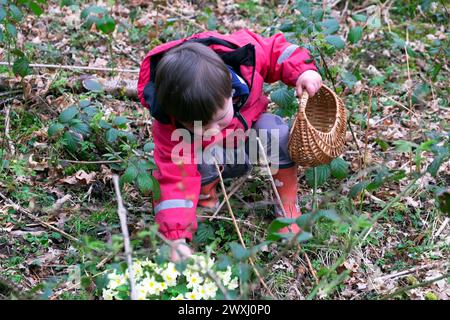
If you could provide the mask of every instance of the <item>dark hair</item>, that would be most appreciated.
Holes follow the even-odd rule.
[[[223,107],[224,103],[232,95],[231,76],[229,70],[223,61],[211,48],[199,43],[185,43],[168,51],[159,62],[156,69],[156,77],[155,82],[158,102],[166,113],[174,116],[176,120],[183,122],[191,123],[196,120],[202,121],[206,124],[211,121],[216,112]]]

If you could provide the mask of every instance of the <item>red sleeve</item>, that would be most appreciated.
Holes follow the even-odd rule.
[[[272,83],[280,80],[287,85],[294,87],[298,78],[304,71],[311,70],[317,71],[317,68],[307,49],[291,43],[287,42],[284,35],[280,33],[267,38],[265,38],[246,29],[246,32],[256,40],[259,48],[259,53],[262,53],[262,59],[260,60],[262,72],[265,82]]]
[[[174,152],[181,156],[172,158],[172,150],[182,149],[180,146],[181,137],[179,140],[172,141],[171,137],[174,130],[174,126],[170,124],[163,124],[154,119],[152,131],[155,146],[154,153],[154,158],[158,169],[154,171],[154,176],[159,183],[161,191],[161,196],[158,202],[153,203],[156,215],[155,219],[159,227],[160,232],[169,240],[184,238],[192,240],[192,235],[197,230],[196,208],[200,191],[201,180],[201,176],[197,168],[197,164],[193,162],[194,156],[193,149],[191,143],[185,144],[187,150],[191,152]]]

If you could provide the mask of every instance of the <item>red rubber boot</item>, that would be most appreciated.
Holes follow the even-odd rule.
[[[288,168],[280,168],[277,173],[273,175],[274,180],[283,205],[283,207],[286,213],[285,217],[290,218],[297,218],[301,216],[301,212],[298,204],[297,197],[298,186],[297,182],[298,170],[298,165],[293,166]],[[300,229],[297,224],[290,224],[292,225],[283,228],[278,231],[280,233],[284,233],[293,232],[294,234],[300,231]],[[284,216],[282,211],[278,204],[278,208],[276,214],[278,216]]]

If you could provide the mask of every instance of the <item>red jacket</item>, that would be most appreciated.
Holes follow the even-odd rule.
[[[210,47],[247,82],[250,92],[248,98],[239,110],[235,110],[234,118],[230,125],[221,132],[224,138],[226,129],[238,129],[247,130],[267,108],[269,100],[263,93],[263,82],[272,83],[280,80],[290,86],[294,86],[300,74],[307,70],[317,70],[307,50],[287,42],[283,34],[277,34],[269,38],[264,38],[248,30],[241,30],[228,35],[223,35],[213,31],[203,32],[184,39],[172,41],[154,48],[146,56],[141,65],[138,83],[138,95],[143,105],[149,109],[154,118],[152,132],[155,146],[154,157],[158,169],[154,171],[154,176],[160,184],[161,194],[160,199],[155,199],[153,203],[156,215],[156,220],[163,235],[172,240],[182,238],[192,239],[193,232],[197,230],[196,210],[201,184],[201,177],[193,160],[194,150],[191,142],[191,154],[181,154],[185,159],[184,163],[174,163],[171,159],[172,149],[180,142],[171,140],[171,135],[174,130],[182,127],[173,117],[166,114],[161,106],[157,103],[155,91],[155,68],[163,53],[171,48],[187,41],[199,42]],[[217,141],[217,139],[202,142],[203,147]]]

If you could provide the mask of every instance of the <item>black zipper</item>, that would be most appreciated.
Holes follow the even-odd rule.
[[[246,100],[242,103],[241,103],[239,108],[235,113],[235,114],[239,119],[243,125],[246,131],[248,130],[249,126],[247,122],[243,116],[240,112],[240,111],[245,105],[248,101],[249,97],[250,97],[253,85],[255,72],[256,68],[256,55],[254,51],[253,51],[253,68],[252,77],[249,90],[249,93],[245,99]],[[254,50],[254,46],[253,45],[253,50]]]

